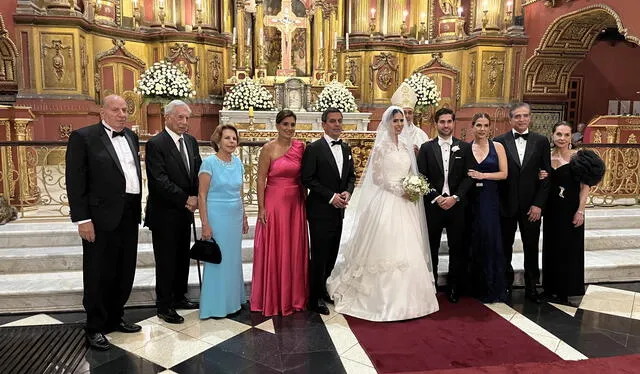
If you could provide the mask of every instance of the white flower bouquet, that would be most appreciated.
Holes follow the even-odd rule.
[[[189,77],[174,65],[165,61],[161,61],[155,63],[146,70],[140,77],[133,91],[148,99],[159,98],[170,100],[192,98],[197,94]]]
[[[424,74],[420,73],[414,73],[403,81],[413,88],[416,93],[417,99],[416,105],[425,108],[429,106],[437,106],[441,99],[440,92],[435,82]]]
[[[264,111],[273,110],[274,106],[273,97],[269,91],[257,82],[250,79],[245,79],[231,88],[231,89],[225,96],[223,102],[223,108],[226,110],[249,110],[252,106],[255,110]]]
[[[340,83],[336,81],[333,81],[325,87],[318,97],[316,102],[312,106],[312,111],[322,112],[331,107],[336,108],[344,112],[357,112],[358,108],[356,104],[355,99],[351,92]]]
[[[430,187],[425,177],[421,175],[409,175],[402,180],[402,186],[404,190],[410,201],[416,202],[425,194],[429,191]]]

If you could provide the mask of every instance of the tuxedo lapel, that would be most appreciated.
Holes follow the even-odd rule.
[[[138,177],[141,182],[141,169],[139,156],[134,144],[134,139],[133,139],[131,134],[129,131],[125,130],[125,137],[126,139],[133,156],[135,163]],[[118,161],[118,165],[120,164]]]
[[[457,146],[458,146],[459,149],[459,140],[455,138],[452,138],[452,144],[450,148],[449,157],[448,173],[451,175],[455,161],[456,158],[454,154],[453,148]]]
[[[174,158],[174,160],[179,166],[187,178],[189,174],[187,170],[181,155],[172,138],[165,129],[163,132],[163,138],[165,145],[169,151],[170,155]],[[183,138],[183,142],[185,149],[189,148],[187,146],[186,138]],[[187,150],[187,158],[189,158],[188,154]]]
[[[336,177],[341,180],[337,164],[334,157],[329,145],[324,138],[320,138],[320,147],[325,158],[327,158],[332,166],[332,168],[336,174]],[[343,164],[344,166],[344,162],[343,160]]]
[[[444,175],[444,171],[443,160],[441,150],[441,148],[438,142],[438,138],[434,138],[436,139],[432,142],[432,150],[434,154],[436,161],[436,162],[441,173]]]
[[[104,129],[102,124],[98,124],[98,129],[100,138],[104,145],[107,151],[112,158],[117,167],[124,177],[124,172],[122,166],[115,150],[107,132]]]
[[[522,167],[519,157],[516,145],[515,146],[515,141],[512,130],[511,132],[510,130],[505,136],[505,141],[506,147],[512,158],[519,167]]]
[[[526,143],[525,152],[523,159],[522,166],[523,168],[531,158],[536,149],[534,142],[535,142],[535,138],[531,136],[531,133],[529,133],[529,137]]]
[[[349,158],[348,150],[346,144],[345,145],[344,142],[341,144],[341,148],[343,157],[343,163],[342,167],[341,180],[343,181],[347,178],[349,163],[349,161],[348,156]]]

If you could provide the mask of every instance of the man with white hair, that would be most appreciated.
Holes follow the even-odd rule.
[[[404,81],[395,92],[391,99],[391,104],[403,108],[405,119],[405,129],[413,143],[414,149],[417,153],[421,145],[430,139],[424,131],[413,123],[413,116],[414,110],[417,100],[417,96],[413,88],[406,83]]]
[[[198,181],[198,173],[202,162],[197,141],[193,136],[187,134],[191,109],[184,101],[174,100],[165,106],[165,129],[146,143],[146,168],[148,183],[148,201],[146,206],[145,225],[151,229],[156,269],[156,304],[158,317],[168,323],[181,323],[185,320],[177,313],[175,309],[197,309],[199,305],[186,299],[190,261],[189,255],[191,232],[190,226],[194,219],[193,212],[197,209]]]

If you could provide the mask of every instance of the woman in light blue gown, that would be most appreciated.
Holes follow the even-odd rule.
[[[199,174],[199,194],[198,199],[200,216],[202,224],[202,239],[209,239],[213,237],[220,247],[223,259],[220,264],[205,263],[200,301],[200,318],[205,319],[210,317],[221,318],[239,311],[242,304],[246,302],[242,268],[242,234],[248,232],[248,226],[241,195],[244,170],[240,159],[232,154],[238,146],[238,133],[234,126],[222,125],[217,127],[211,138],[212,144],[217,153],[208,157],[203,161]]]

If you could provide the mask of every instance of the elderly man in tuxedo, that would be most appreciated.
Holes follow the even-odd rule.
[[[174,100],[165,106],[165,129],[146,143],[146,166],[149,193],[146,208],[145,225],[151,229],[156,268],[156,304],[158,317],[168,323],[181,323],[185,320],[174,309],[196,309],[199,305],[186,299],[190,262],[189,254],[191,233],[191,225],[194,220],[193,213],[198,205],[198,172],[202,162],[197,141],[194,137],[186,133],[189,127],[188,121],[192,110],[184,101]]]
[[[455,114],[451,109],[441,108],[435,114],[435,118],[438,136],[422,145],[417,156],[418,169],[428,180],[432,189],[424,198],[434,276],[437,283],[438,255],[443,229],[446,229],[449,252],[448,291],[448,298],[450,302],[457,303],[460,293],[460,289],[464,288],[467,278],[467,253],[464,239],[466,235],[465,228],[465,207],[467,194],[472,184],[472,179],[466,174],[473,163],[473,157],[470,144],[453,137],[455,125]]]
[[[321,119],[324,132],[324,136],[307,146],[303,155],[301,175],[303,185],[310,190],[306,205],[310,236],[310,252],[311,256],[310,265],[310,309],[321,314],[330,314],[325,302],[330,300],[326,288],[326,282],[336,262],[342,231],[344,213],[355,187],[355,170],[350,147],[339,138],[342,132],[342,114],[337,108],[329,108],[323,112]]]
[[[537,303],[541,302],[536,286],[540,277],[538,258],[541,216],[548,195],[548,179],[540,180],[538,174],[540,170],[550,170],[550,149],[549,140],[544,136],[529,131],[529,126],[531,122],[531,110],[529,105],[525,103],[516,103],[510,107],[509,117],[512,129],[494,139],[502,144],[507,151],[508,167],[508,178],[499,184],[500,206],[503,249],[505,253],[507,292],[509,298],[514,279],[514,272],[511,264],[516,229],[519,225],[524,252],[525,286],[525,295],[528,299]]]
[[[100,110],[101,122],[73,131],[69,138],[66,155],[66,184],[72,222],[77,224],[83,247],[83,279],[84,291],[83,304],[87,314],[86,339],[89,347],[100,350],[106,350],[112,347],[103,334],[115,330],[127,333],[140,332],[141,326],[126,321],[123,317],[125,304],[129,297],[133,283],[136,265],[138,234],[138,228],[141,218],[141,177],[138,136],[125,126],[127,117],[127,104],[121,96],[111,95],[106,97]]]

